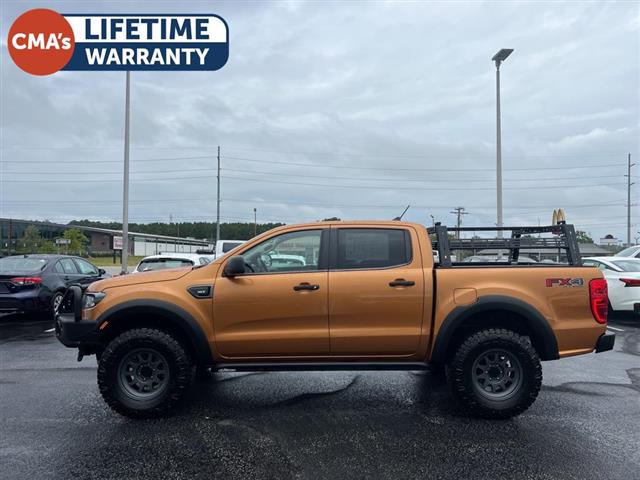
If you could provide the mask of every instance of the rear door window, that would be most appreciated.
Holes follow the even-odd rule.
[[[71,258],[60,259],[55,268],[58,273],[69,274],[79,274],[75,264]]]
[[[337,269],[363,269],[386,268],[403,265],[410,263],[412,257],[410,236],[408,231],[401,229],[345,228],[338,230],[337,249]]]

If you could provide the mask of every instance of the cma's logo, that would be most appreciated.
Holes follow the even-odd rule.
[[[580,287],[584,285],[584,278],[550,278],[546,280],[546,287],[560,286],[561,287]]]

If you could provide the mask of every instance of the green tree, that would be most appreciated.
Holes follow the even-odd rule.
[[[53,253],[55,250],[53,244],[48,240],[43,238],[38,228],[33,225],[29,225],[25,230],[22,236],[18,241],[18,249],[20,253],[30,254],[37,253]]]
[[[67,252],[76,254],[81,255],[86,251],[86,246],[89,241],[87,237],[78,229],[69,229],[64,231],[63,238],[69,240],[70,242],[67,246]]]
[[[577,229],[576,234],[576,235],[578,243],[585,244],[590,243],[594,243],[593,239],[592,238],[586,231],[578,230]]]

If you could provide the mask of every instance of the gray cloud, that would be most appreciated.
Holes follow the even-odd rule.
[[[492,224],[495,220],[495,71],[490,58],[501,47],[516,48],[502,68],[506,223],[547,223],[554,207],[565,207],[570,220],[597,237],[609,233],[624,237],[626,216],[625,164],[627,151],[638,158],[640,125],[640,10],[633,2],[599,4],[513,3],[334,3],[195,3],[64,2],[50,5],[60,12],[212,12],[222,15],[230,26],[230,60],[220,72],[132,73],[132,221],[215,219],[215,147],[223,146],[223,220],[250,220],[255,205],[260,219],[293,222],[336,216],[344,218],[391,218],[412,203],[407,219],[428,223],[430,215],[452,224],[451,207],[465,206],[470,213],[464,220],[468,224]],[[3,42],[1,107],[2,149],[1,216],[69,220],[75,218],[120,219],[124,77],[122,73],[62,72],[50,77],[31,77],[13,65]],[[14,18],[32,4],[13,1],[2,6],[2,40]],[[638,230],[637,207],[633,219]]]

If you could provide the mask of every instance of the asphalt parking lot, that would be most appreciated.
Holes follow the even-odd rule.
[[[496,422],[468,419],[451,405],[445,384],[427,372],[398,372],[215,374],[193,387],[186,403],[171,418],[143,422],[124,419],[108,409],[97,392],[95,357],[76,363],[75,351],[61,347],[47,323],[14,316],[0,317],[0,467],[3,479],[95,479],[222,478],[226,479],[407,478],[638,479],[640,460],[640,323],[629,320],[610,323],[618,335],[615,351],[544,363],[544,386],[534,407],[514,420]]]

